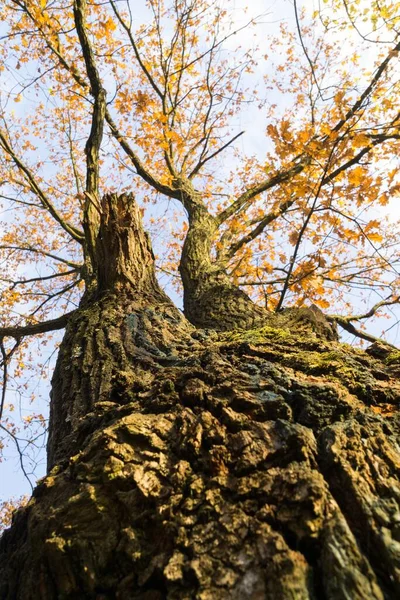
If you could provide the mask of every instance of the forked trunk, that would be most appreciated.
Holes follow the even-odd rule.
[[[285,324],[235,332],[195,329],[168,300],[155,281],[150,247],[131,198],[106,197],[98,241],[97,292],[86,298],[66,330],[53,381],[52,406],[49,440],[49,475],[39,483],[28,506],[17,512],[12,528],[3,535],[0,548],[0,599],[5,600],[107,599],[138,600],[263,600],[394,599],[400,596],[400,516],[399,385],[400,357],[394,352],[384,360],[319,336],[311,319],[298,320],[296,326]],[[220,320],[233,319],[229,303]]]

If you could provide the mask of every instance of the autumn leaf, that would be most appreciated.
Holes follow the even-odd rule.
[[[348,179],[349,183],[355,186],[357,186],[361,184],[362,183],[365,176],[365,170],[362,166],[358,166],[348,172]]]

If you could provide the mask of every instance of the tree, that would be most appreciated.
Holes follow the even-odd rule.
[[[240,79],[255,67],[255,57],[246,50],[233,61],[222,48],[235,34],[225,10],[217,2],[149,2],[151,24],[134,30],[131,6],[112,1],[96,4],[10,0],[1,9],[7,23],[5,64],[18,78],[14,101],[37,94],[36,109],[26,122],[4,102],[0,137],[6,201],[21,208],[8,223],[1,247],[10,264],[2,306],[3,408],[12,357],[20,371],[28,337],[66,328],[52,382],[48,448],[48,473],[1,540],[0,598],[396,598],[399,592],[398,555],[398,449],[399,353],[353,325],[398,302],[397,249],[394,231],[381,210],[398,189],[399,113],[396,105],[399,10],[393,3],[374,5],[361,16],[376,32],[366,36],[360,28],[356,3],[331,3],[334,17],[329,23],[322,10],[310,18],[295,5],[295,25],[302,52],[296,59],[294,34],[282,27],[285,74],[268,78],[272,87],[293,93],[298,114],[260,103],[268,115],[271,147],[263,162],[238,156],[237,177],[225,172],[218,176],[221,160],[241,134],[233,134],[233,120],[247,98]],[[184,316],[157,283],[152,249],[126,171],[149,202],[163,196],[182,204],[189,223],[175,227],[184,244],[170,244],[167,269],[174,268],[174,253],[180,252],[179,268],[184,296]],[[338,47],[328,43],[324,30],[348,35],[348,23],[376,55],[372,73],[361,66],[358,83]],[[358,287],[386,294],[360,314],[324,316],[319,308],[338,307],[347,288]],[[367,352],[338,343],[335,323],[373,342]],[[36,277],[19,276],[25,261],[33,262],[44,259]],[[267,306],[254,302],[246,292],[251,286],[262,290]]]

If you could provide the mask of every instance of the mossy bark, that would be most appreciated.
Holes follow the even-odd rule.
[[[198,329],[188,322],[159,289],[149,269],[151,251],[145,237],[140,239],[143,266],[135,260],[136,276],[144,283],[139,294],[133,278],[119,277],[118,293],[106,286],[87,298],[67,329],[54,376],[48,474],[38,485],[28,505],[16,514],[13,525],[2,537],[0,548],[0,599],[5,600],[108,599],[175,600],[192,598],[202,600],[394,599],[400,597],[400,480],[399,357],[393,354],[381,359],[332,340],[321,315],[290,314],[255,329],[229,332]]]

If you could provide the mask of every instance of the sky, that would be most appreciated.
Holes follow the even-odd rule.
[[[279,25],[282,20],[290,20],[294,21],[293,6],[289,0],[280,1],[254,0],[250,3],[250,9],[246,12],[246,2],[242,0],[234,0],[232,12],[237,28],[241,27],[253,17],[259,17],[260,25],[255,29],[245,29],[227,41],[226,47],[233,51],[239,44],[243,46],[259,46],[261,53],[267,53],[273,56],[274,48],[266,47],[265,32],[278,32]],[[29,492],[29,486],[21,471],[18,457],[10,444],[4,455],[9,459],[0,464],[0,500],[4,500],[11,496],[19,496]],[[239,140],[240,147],[246,155],[257,155],[262,157],[266,150],[267,139],[264,134],[260,136],[260,114],[255,110],[251,109],[238,119],[237,126],[238,130],[245,130],[245,134]],[[48,381],[40,383],[39,390],[39,400],[34,410],[46,411],[49,386]],[[32,480],[45,474],[45,460],[44,451],[38,454],[39,465]],[[147,14],[145,10],[141,11],[139,2],[135,2],[135,15],[138,21]],[[399,203],[391,205],[392,216],[400,216]],[[48,363],[47,367],[50,377],[55,358],[53,354]],[[170,295],[178,305],[181,299],[171,290]],[[304,4],[314,8],[314,0],[305,0]],[[25,106],[21,103],[16,106],[16,110],[23,111]],[[262,62],[266,74],[269,67]],[[275,97],[272,92],[271,101]],[[29,406],[23,410],[30,410]]]

